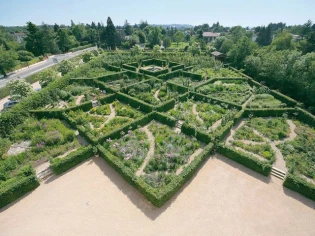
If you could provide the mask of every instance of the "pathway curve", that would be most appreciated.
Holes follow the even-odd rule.
[[[196,117],[196,119],[202,123],[204,123],[203,119],[201,119],[198,112],[197,111],[197,104],[194,103],[192,107],[192,111],[193,113]]]
[[[176,174],[177,175],[181,174],[184,168],[185,167],[189,165],[195,158],[196,157],[203,151],[203,148],[200,148],[196,150],[189,158],[187,163],[186,164],[181,166],[177,169]]]
[[[136,176],[139,176],[143,174],[143,171],[145,167],[149,161],[154,155],[155,149],[155,138],[152,133],[148,128],[149,125],[147,125],[141,128],[141,130],[145,132],[148,137],[149,143],[150,144],[148,153],[141,166],[136,173]]]
[[[209,131],[211,131],[212,129],[212,131],[216,129],[221,125],[222,119],[219,119],[219,120],[214,123],[213,123],[211,127],[209,127]]]
[[[242,106],[242,109],[245,109],[247,105],[251,102],[254,97],[254,95],[251,95],[247,100]]]
[[[83,100],[84,95],[81,95],[77,97],[75,103],[76,105],[80,105],[82,98]]]
[[[116,114],[115,109],[113,105],[113,104],[108,105],[110,106],[111,113],[110,114],[107,119],[102,126],[104,126],[104,124],[110,123],[108,122],[116,117]]]
[[[154,96],[157,101],[161,101],[158,96],[160,91],[160,89],[158,89],[154,94]]]

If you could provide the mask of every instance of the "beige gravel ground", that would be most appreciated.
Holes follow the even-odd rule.
[[[195,177],[174,197],[160,209],[153,207],[132,187],[127,183],[110,167],[100,158],[95,157],[59,177],[52,177],[44,182],[36,190],[14,203],[0,211],[0,236],[52,235],[83,236],[98,235],[107,236],[134,235],[138,236],[143,235],[175,235],[206,235],[256,235],[295,235],[304,236],[315,235],[315,203],[289,190],[282,188],[281,181],[273,177],[267,178],[253,172],[223,157],[218,157],[208,160]]]

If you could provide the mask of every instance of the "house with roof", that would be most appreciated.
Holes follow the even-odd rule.
[[[218,51],[215,51],[211,53],[212,57],[216,60],[223,61],[221,62],[225,61],[226,55],[225,54]]]
[[[24,38],[27,36],[25,33],[16,33],[12,34],[12,35],[18,43],[22,43]]]
[[[206,42],[210,42],[215,39],[219,36],[220,36],[220,33],[208,32],[203,32],[203,37]]]

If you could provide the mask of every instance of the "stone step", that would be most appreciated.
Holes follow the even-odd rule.
[[[273,171],[280,174],[285,175],[286,175],[286,172],[279,169],[275,167],[272,167],[272,171]]]
[[[46,169],[42,171],[37,174],[37,177],[42,181],[54,175],[53,171],[49,168]]]
[[[284,180],[286,175],[286,173],[278,169],[273,167],[271,171],[271,175],[272,175],[282,180]]]

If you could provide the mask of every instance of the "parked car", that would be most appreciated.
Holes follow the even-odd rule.
[[[9,109],[18,103],[18,101],[9,101],[5,103],[4,102],[3,109]]]

